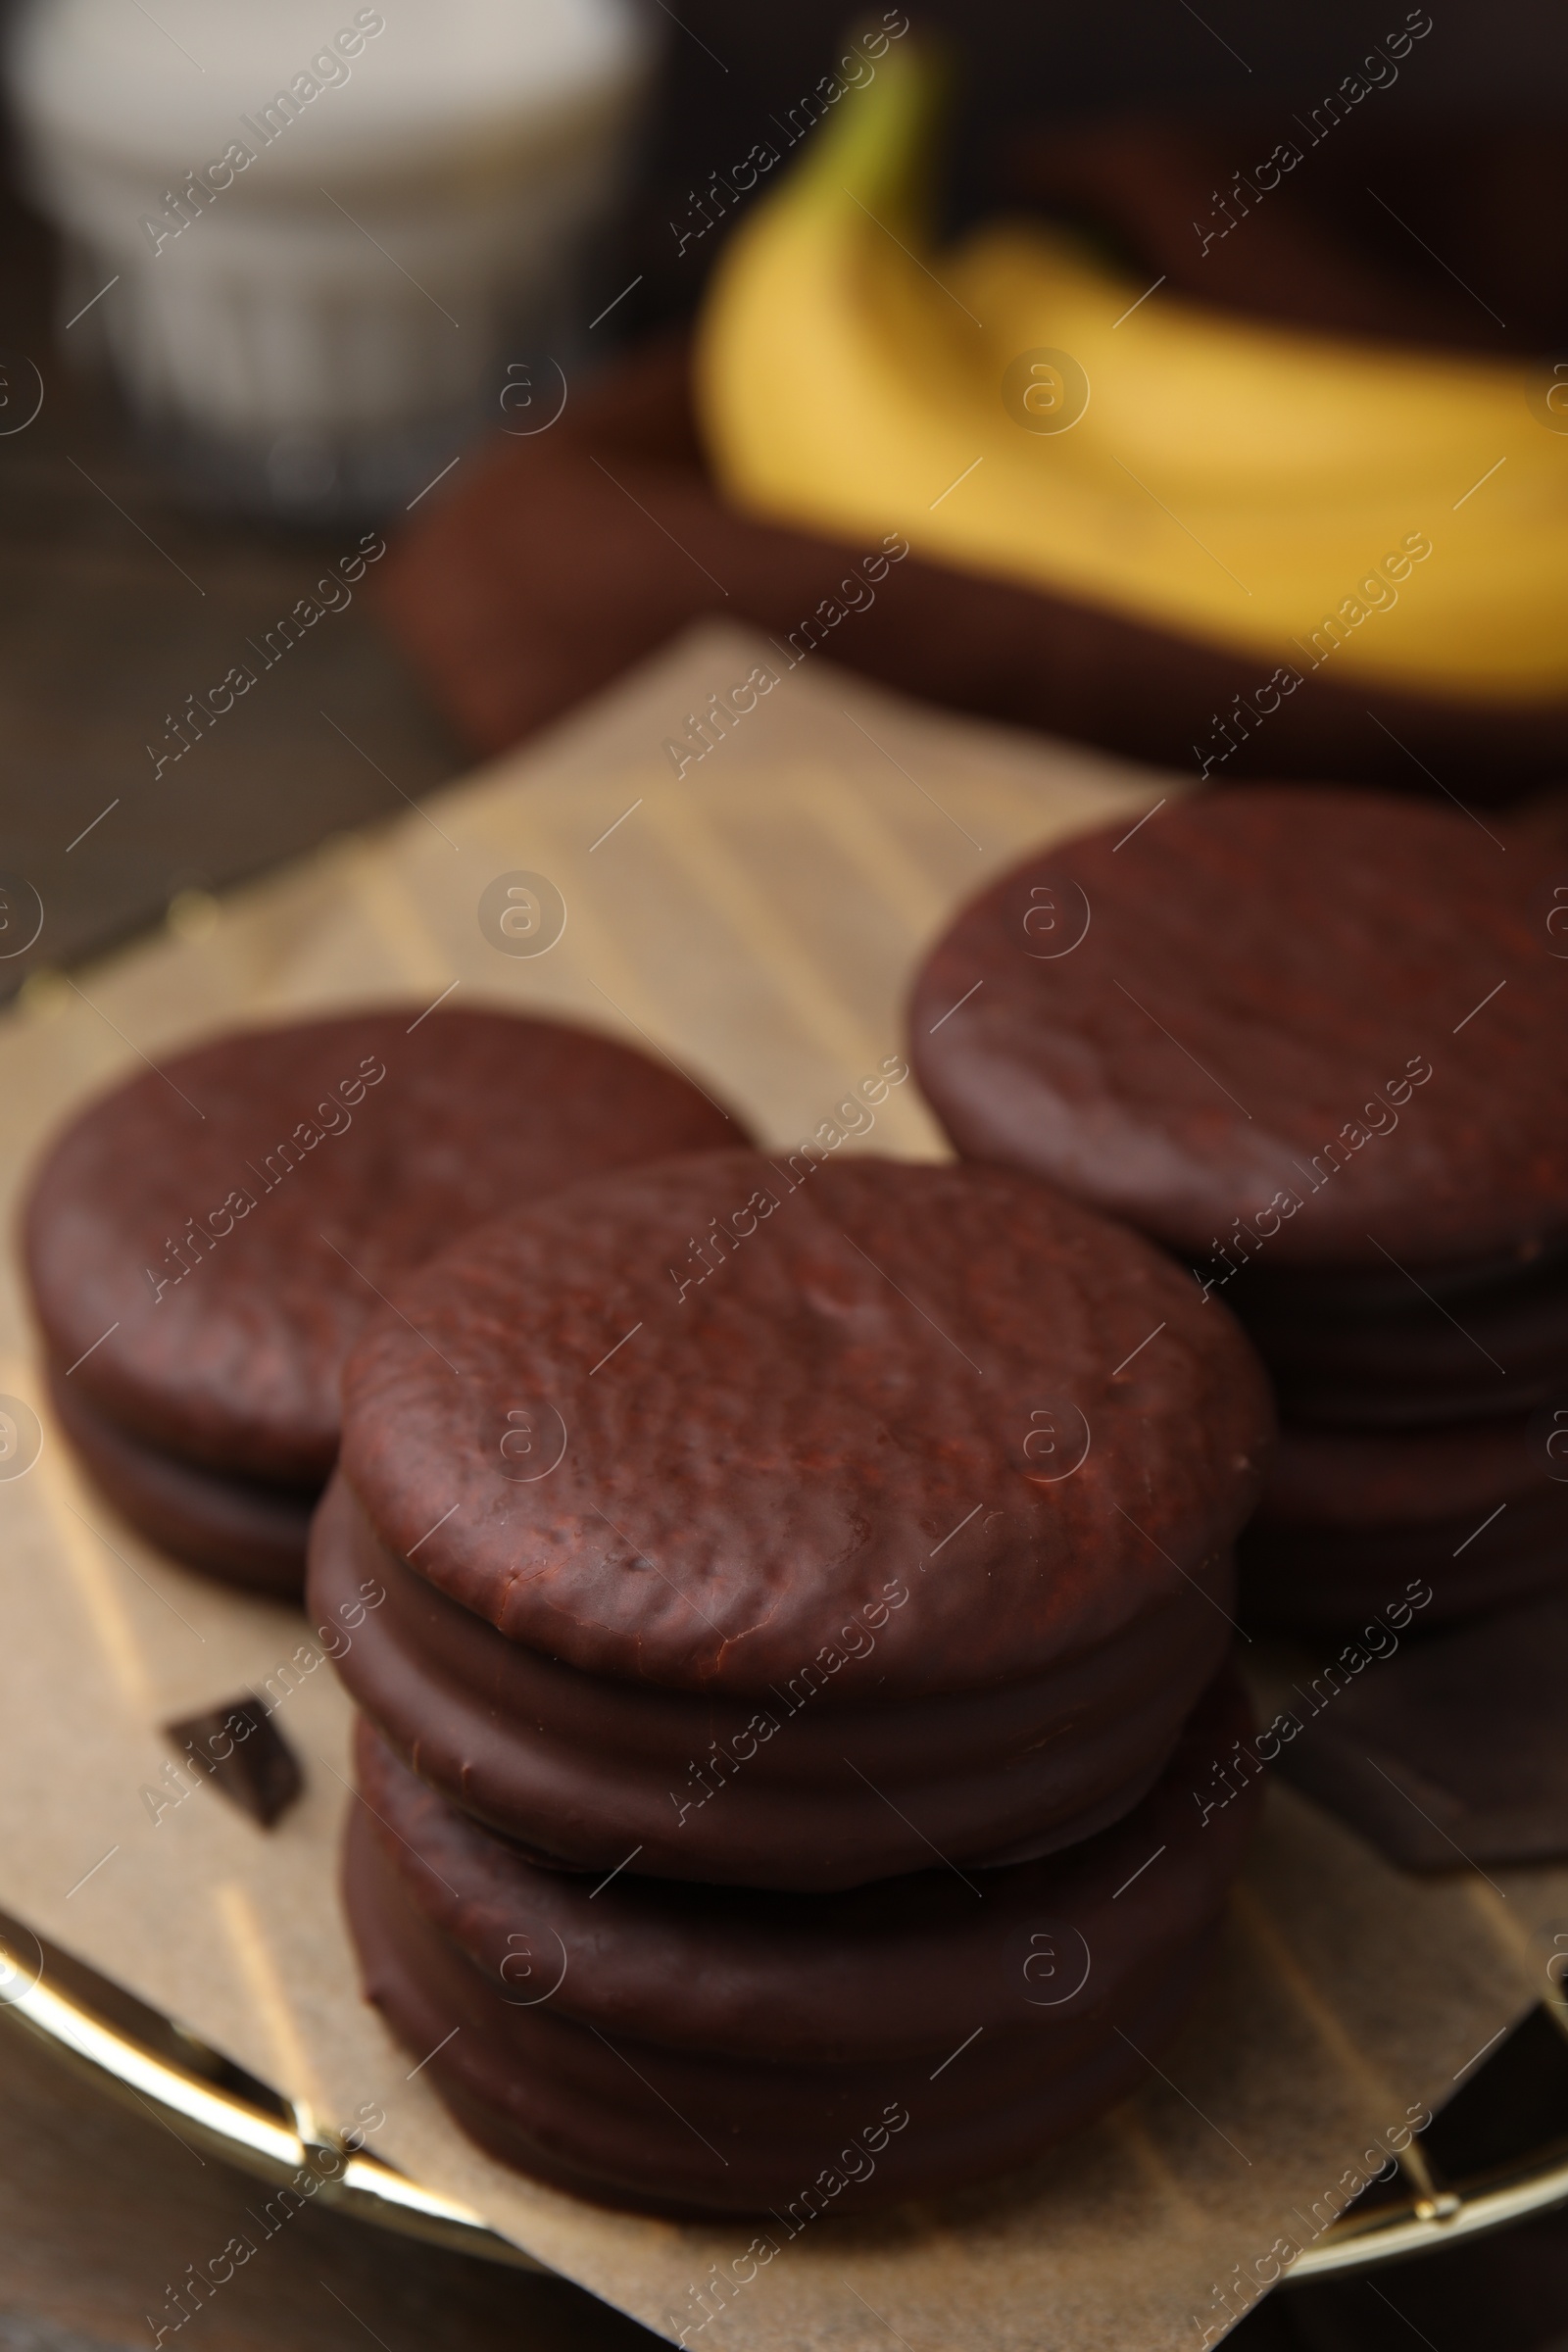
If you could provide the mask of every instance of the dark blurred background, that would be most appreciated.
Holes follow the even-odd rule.
[[[1292,112],[1317,104],[1378,41],[1430,13],[1433,25],[1366,123],[1376,153],[1410,142],[1440,149],[1420,174],[1450,191],[1468,178],[1466,157],[1500,131],[1509,168],[1544,163],[1562,178],[1562,122],[1568,103],[1568,44],[1561,11],[1547,0],[1494,7],[1481,0],[1410,10],[1405,0],[1324,0],[1309,10],[1260,7],[1241,0],[1110,0],[1088,8],[1042,0],[912,0],[902,10],[916,34],[945,44],[956,68],[950,227],[958,227],[1017,191],[1020,159],[1042,127],[1149,109],[1235,124],[1238,134],[1276,123],[1269,140],[1288,134]],[[846,26],[881,20],[883,10],[807,0],[779,9],[702,3],[682,8],[669,35],[662,87],[649,126],[642,181],[648,192],[626,251],[647,276],[636,322],[647,325],[690,310],[718,240],[704,240],[676,262],[666,221],[690,217],[690,193],[740,157],[830,68]],[[1438,266],[1394,239],[1387,248],[1417,284]],[[1568,238],[1555,237],[1555,291],[1562,297]],[[1520,241],[1534,242],[1541,224],[1524,212],[1514,220]],[[1385,233],[1361,206],[1362,235],[1381,247]],[[1486,195],[1472,180],[1463,195],[1472,212]]]

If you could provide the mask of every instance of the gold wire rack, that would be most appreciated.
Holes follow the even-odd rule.
[[[0,1920],[0,2009],[33,2041],[107,2094],[151,2112],[209,2154],[279,2186],[305,2170],[316,2177],[318,2200],[357,2219],[470,2256],[535,2271],[547,2268],[494,2230],[472,2208],[424,2188],[392,2166],[320,2127],[318,2119],[78,1961],[49,1947],[20,1924]],[[1469,2170],[1438,2159],[1419,2133],[1397,2159],[1397,2176],[1366,2192],[1296,2259],[1288,2283],[1371,2269],[1482,2235],[1568,2202],[1568,2107],[1558,2134]],[[1568,2001],[1554,1988],[1508,2038],[1533,2031],[1568,2043]],[[1506,2063],[1507,2042],[1487,2065]]]

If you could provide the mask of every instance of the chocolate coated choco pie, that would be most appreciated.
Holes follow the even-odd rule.
[[[1282,1434],[1256,1516],[1241,1540],[1238,1556],[1245,1614],[1261,1622],[1336,1627],[1352,1621],[1374,1593],[1396,1600],[1409,1576],[1431,1573],[1428,1624],[1483,1612],[1564,1580],[1568,1556],[1568,1485],[1554,1480],[1531,1420],[1448,1425],[1429,1430],[1368,1434],[1289,1424]]]
[[[434,1788],[545,1859],[602,1873],[627,1861],[661,1877],[828,1889],[927,1866],[933,1846],[955,1863],[1010,1861],[1066,1844],[1120,1817],[1146,1792],[1230,1638],[1230,1544],[1255,1497],[1271,1422],[1262,1372],[1236,1325],[1149,1245],[1044,1187],[1004,1171],[729,1153],[623,1172],[490,1225],[410,1279],[346,1366],[341,1471],[312,1532],[312,1595],[318,1607],[377,1575],[388,1592],[339,1669],[359,1704]]]
[[[1531,1410],[1568,1384],[1568,1249],[1560,1239],[1551,1246],[1527,1244],[1509,1256],[1462,1266],[1423,1268],[1419,1286],[1394,1267],[1385,1281],[1361,1272],[1336,1285],[1327,1270],[1303,1270],[1272,1280],[1256,1265],[1232,1294],[1269,1364],[1285,1415],[1330,1426],[1394,1430],[1512,1415]]]
[[[149,1541],[185,1562],[251,1589],[292,1593],[299,1590],[311,1516],[319,1498],[319,1488],[227,1474],[139,1440],[97,1411],[56,1364],[48,1374],[50,1401],[63,1432],[100,1493]]]
[[[1040,853],[962,912],[921,971],[911,1006],[914,1068],[952,1137],[965,1155],[1027,1168],[1138,1224],[1193,1264],[1205,1301],[1222,1296],[1250,1328],[1277,1379],[1286,1428],[1345,1433],[1320,1484],[1277,1486],[1249,1556],[1268,1563],[1268,1613],[1289,1614],[1294,1577],[1302,1622],[1322,1623],[1330,1595],[1351,1615],[1376,1600],[1380,1561],[1431,1572],[1439,1613],[1456,1614],[1561,1576],[1551,1497],[1521,1498],[1523,1449],[1467,1425],[1519,1423],[1568,1379],[1568,1093],[1561,1081],[1568,961],[1556,956],[1537,860],[1491,846],[1460,813],[1362,794],[1275,786],[1199,795],[1154,814],[1137,831],[1101,833]],[[1454,1562],[1454,1544],[1503,1505],[1509,1522],[1478,1556]],[[1466,1486],[1466,1527],[1442,1500],[1453,1474]],[[1449,1458],[1422,1433],[1455,1426]]]
[[[1122,827],[1054,846],[1011,871],[961,913],[920,972],[909,1022],[920,1083],[965,1155],[1028,1168],[1155,1235],[1223,1287],[1244,1263],[1391,1272],[1388,1254],[1415,1270],[1515,1250],[1568,1230],[1568,1090],[1560,1083],[1568,964],[1549,955],[1529,862],[1509,859],[1456,812],[1341,789],[1263,786],[1197,794],[1153,815],[1128,839]]]
[[[773,2211],[791,2233],[824,2209],[850,2212],[956,2186],[1033,2156],[1134,2086],[1176,2031],[1200,1983],[1256,1806],[1257,1785],[1204,1825],[1194,1799],[1233,1741],[1250,1737],[1250,1713],[1228,1671],[1200,1701],[1153,1789],[1118,1825],[1062,1855],[976,1875],[939,1867],[849,1891],[807,1896],[672,1885],[622,1872],[610,1885],[540,1869],[431,1792],[362,1724],[357,1760],[365,1804],[352,1809],[344,1888],[367,1991],[469,2132],[501,2160],[601,2200],[665,2210]]]
[[[395,1278],[501,1208],[630,1160],[734,1142],[738,1129],[678,1076],[597,1035],[503,1013],[407,1006],[223,1036],[140,1073],[83,1111],[56,1142],[36,1174],[24,1219],[26,1268],[63,1425],[92,1473],[128,1518],[176,1554],[239,1583],[298,1592],[307,1515],[337,1451],[339,1366],[354,1337]]]

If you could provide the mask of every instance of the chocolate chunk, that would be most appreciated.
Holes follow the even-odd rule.
[[[209,1773],[221,1794],[265,1828],[271,1828],[303,1790],[303,1777],[297,1760],[261,1700],[250,1696],[164,1726],[164,1731],[188,1767]]]

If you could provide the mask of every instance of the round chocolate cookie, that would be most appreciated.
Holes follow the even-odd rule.
[[[1327,1272],[1300,1270],[1284,1280],[1253,1273],[1215,1286],[1236,1303],[1270,1367],[1285,1416],[1348,1429],[1399,1428],[1496,1417],[1517,1419],[1568,1384],[1568,1252],[1558,1246],[1510,1262],[1466,1269],[1427,1268],[1418,1283],[1395,1271],[1387,1284],[1356,1274],[1334,1280]]]
[[[501,2160],[604,2201],[677,2212],[775,2210],[786,2230],[842,2194],[844,2212],[950,2189],[1033,2156],[1131,2088],[1176,2030],[1198,1987],[1256,1808],[1257,1784],[1207,1822],[1195,1799],[1252,1723],[1239,1687],[1227,1672],[1200,1703],[1151,1794],[1115,1828],[1060,1856],[972,1876],[939,1866],[871,1886],[812,1897],[664,1884],[622,1871],[609,1885],[542,1870],[431,1793],[362,1725],[357,1759],[365,1803],[350,1815],[344,1892],[368,1995],[431,2078],[464,2126]]]
[[[313,1532],[313,1588],[325,1607],[343,1580],[382,1574],[390,1598],[341,1667],[355,1698],[436,1787],[551,1859],[608,1871],[640,1846],[645,1871],[758,1885],[833,1887],[919,1867],[934,1844],[954,1861],[1013,1859],[1080,1838],[1129,1808],[1148,1787],[1229,1637],[1229,1546],[1254,1500],[1271,1423],[1263,1374],[1235,1324],[1154,1249],[1045,1187],[1004,1171],[732,1153],[622,1173],[489,1226],[405,1283],[345,1368],[342,1483]]]
[[[1506,856],[1459,812],[1341,789],[1267,786],[1198,794],[1163,808],[1141,825],[1054,845],[1006,875],[961,913],[920,971],[910,1014],[914,1068],[948,1131],[965,1156],[1027,1168],[1155,1235],[1219,1281],[1233,1262],[1388,1270],[1482,1256],[1568,1229],[1568,1091],[1560,1082],[1568,963],[1549,952],[1534,860]]]
[[[337,1667],[351,1692],[420,1774],[467,1810],[555,1867],[610,1871],[637,1852],[643,1873],[752,1886],[831,1888],[924,1866],[933,1850],[986,1864],[1060,1848],[1121,1817],[1156,1776],[1191,1699],[1226,1646],[1232,1580],[1228,1558],[1201,1563],[1193,1582],[1211,1609],[1156,1607],[1124,1635],[1021,1682],[886,1704],[872,1661],[898,1611],[920,1604],[922,1576],[888,1579],[879,1597],[822,1622],[830,1637],[760,1693],[703,1693],[588,1674],[508,1639],[424,1580],[379,1543],[342,1477],[331,1481],[311,1534],[311,1604],[327,1616],[366,1606],[366,1621]]]
[[[64,1433],[95,1485],[125,1520],[172,1556],[246,1588],[286,1597],[299,1594],[311,1516],[319,1496],[319,1489],[226,1475],[146,1444],[102,1415],[54,1368],[48,1377],[51,1405]]]
[[[226,1035],[138,1073],[74,1119],[34,1176],[23,1225],[26,1270],[57,1387],[80,1405],[67,1419],[129,1516],[190,1560],[250,1582],[263,1554],[297,1591],[302,1559],[296,1547],[291,1580],[276,1557],[282,1521],[329,1472],[337,1446],[339,1369],[352,1341],[398,1276],[497,1211],[629,1161],[735,1143],[738,1127],[678,1075],[599,1035],[497,1011],[405,1006]],[[228,1495],[147,1460],[147,1449],[235,1485]]]
[[[1341,1627],[1380,1602],[1399,1599],[1407,1583],[1424,1586],[1424,1624],[1484,1614],[1543,1589],[1563,1588],[1568,1576],[1568,1483],[1555,1483],[1532,1422],[1515,1419],[1410,1432],[1355,1433],[1288,1425],[1281,1435],[1258,1510],[1238,1548],[1243,1612],[1258,1622]]]

